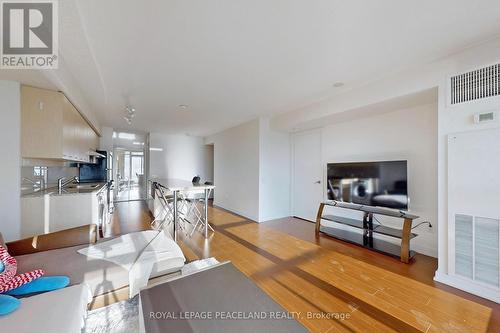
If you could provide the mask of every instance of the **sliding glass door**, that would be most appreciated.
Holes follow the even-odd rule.
[[[115,163],[117,169],[116,178],[117,179],[115,194],[115,201],[120,201],[141,200],[146,198],[144,170],[144,153],[141,151],[133,151],[117,149],[115,153],[116,158]]]

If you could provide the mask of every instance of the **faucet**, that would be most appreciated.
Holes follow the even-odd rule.
[[[69,179],[66,179],[66,177],[62,177],[58,179],[58,189],[61,190],[66,186],[69,184],[74,182],[74,181],[78,183],[79,182],[79,178],[76,176],[73,177]]]

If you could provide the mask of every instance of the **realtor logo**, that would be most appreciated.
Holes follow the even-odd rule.
[[[0,67],[4,68],[19,69],[56,69],[58,66],[58,28],[57,21],[58,17],[57,8],[58,4],[56,0],[35,1],[25,0],[1,0],[1,35],[2,39],[1,44],[1,58]]]

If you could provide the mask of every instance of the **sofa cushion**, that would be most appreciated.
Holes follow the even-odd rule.
[[[180,269],[184,265],[185,259],[181,249],[167,232],[152,230],[135,232],[122,235],[113,239],[101,242],[78,251],[78,253],[85,255],[90,258],[96,259],[105,260],[120,266],[127,270],[129,278],[129,296],[132,297],[139,292],[140,289],[146,287],[151,276],[154,275],[154,266],[160,271],[167,269],[176,268]]]
[[[57,275],[67,275],[70,279],[70,285],[85,283],[89,286],[92,293],[95,296],[109,292],[123,287],[128,285],[128,272],[121,267],[112,263],[102,260],[96,260],[77,253],[77,250],[86,246],[76,246],[24,255],[15,257],[18,262],[18,271],[21,272],[29,271],[36,267],[44,270],[46,276]]]
[[[22,273],[36,269],[43,269],[46,276],[55,275],[67,275],[70,279],[70,285],[85,283],[89,286],[93,296],[101,295],[128,286],[129,282],[129,275],[127,270],[120,266],[109,261],[105,260],[91,258],[76,252],[85,246],[76,246],[24,255],[15,257],[18,262],[18,272]],[[178,271],[183,267],[185,261],[174,258],[154,264],[150,278],[167,274]]]
[[[2,332],[30,333],[35,332],[67,333],[70,332],[80,332],[83,318],[86,316],[87,306],[91,299],[88,288],[83,284],[74,286],[21,299],[21,307],[16,311],[8,315],[0,317],[0,326]]]
[[[14,296],[26,296],[46,292],[52,291],[64,288],[69,285],[69,277],[65,276],[43,276],[25,284],[20,286],[14,289],[9,290],[4,294]]]
[[[3,316],[7,315],[15,311],[20,307],[21,303],[21,301],[16,298],[9,295],[0,294],[0,317]]]

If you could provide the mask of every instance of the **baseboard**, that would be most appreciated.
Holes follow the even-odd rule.
[[[231,212],[245,218],[255,222],[260,222],[254,217],[250,216],[247,214],[237,210],[230,208],[229,208],[214,201],[213,205],[216,207],[218,207],[223,209],[229,212]]]
[[[260,218],[260,221],[258,222],[264,222],[276,220],[279,219],[288,218],[291,216],[288,214],[280,214],[280,215],[264,217]]]
[[[414,239],[412,245],[411,243],[410,248],[418,253],[435,258],[439,257],[438,256],[437,249],[428,247],[426,246],[422,246],[418,244],[413,244],[415,243],[416,243]],[[418,238],[417,236],[416,240]]]
[[[480,285],[472,282],[471,281],[457,276],[453,276],[436,271],[434,278],[435,281],[445,284],[464,291],[481,297],[492,301],[500,304],[500,291],[494,288],[491,288],[484,285]]]

